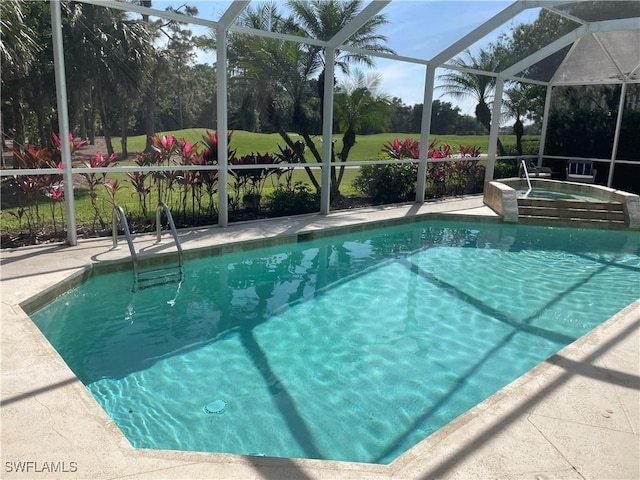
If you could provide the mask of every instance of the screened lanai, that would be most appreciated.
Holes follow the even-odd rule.
[[[606,186],[613,186],[616,165],[628,165],[636,169],[640,166],[637,158],[618,158],[618,150],[625,105],[638,109],[640,76],[640,3],[633,1],[577,1],[517,0],[513,2],[483,2],[489,8],[477,9],[473,2],[443,2],[373,1],[363,3],[363,8],[342,30],[329,39],[290,35],[237,25],[238,17],[254,2],[237,0],[230,2],[209,2],[211,7],[194,16],[161,9],[163,2],[147,2],[158,8],[111,0],[79,0],[83,3],[129,12],[136,18],[143,16],[177,21],[208,30],[215,40],[216,90],[216,131],[229,131],[227,52],[229,34],[240,34],[317,47],[324,50],[325,67],[322,126],[321,177],[320,213],[327,214],[331,207],[331,167],[341,165],[332,159],[332,137],[334,133],[334,78],[339,72],[335,60],[337,51],[365,54],[386,66],[385,72],[419,81],[422,86],[421,102],[424,106],[421,122],[420,145],[429,145],[431,138],[432,101],[439,97],[438,76],[445,71],[465,71],[495,79],[488,151],[482,160],[486,159],[485,182],[494,179],[494,168],[498,155],[498,142],[505,87],[514,82],[539,85],[545,89],[544,110],[539,150],[536,160],[540,165],[546,159],[565,162],[572,155],[554,156],[545,154],[549,112],[555,90],[569,86],[582,85],[619,85],[617,114],[610,154],[604,158],[587,158],[607,168]],[[474,48],[514,23],[530,21],[542,11],[573,21],[574,29],[558,38],[549,37],[545,47],[496,71],[465,69],[451,61],[466,50]],[[407,43],[400,33],[391,53],[352,47],[346,44],[366,22],[381,13],[386,14],[391,27],[399,32],[406,28],[420,32]],[[70,131],[64,58],[66,46],[63,42],[60,0],[50,3],[55,66],[59,129],[61,138],[67,138]],[[86,168],[72,166],[70,147],[65,141],[61,143],[66,199],[73,199],[73,174],[89,172]],[[427,164],[440,160],[428,158],[427,149],[422,147],[417,163],[416,202],[424,202]],[[228,137],[220,134],[217,145],[219,163],[206,168],[217,170],[221,180],[228,178],[230,168],[242,169],[227,163]],[[228,183],[220,180],[218,189],[218,224],[225,227],[229,222]],[[77,242],[74,201],[66,201],[67,242],[73,246]],[[114,172],[155,171],[160,167],[109,167]],[[444,46],[439,40],[445,30],[456,29],[455,39]],[[203,166],[183,166],[163,166],[164,170],[204,170]],[[1,175],[23,174],[27,172],[7,169]],[[367,159],[358,159],[349,165],[367,165]],[[305,166],[293,163],[278,166],[297,169]],[[458,15],[452,18],[452,4]]]

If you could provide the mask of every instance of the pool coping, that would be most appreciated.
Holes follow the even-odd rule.
[[[0,326],[1,382],[1,467],[5,478],[60,478],[109,478],[497,478],[551,477],[556,478],[639,478],[638,453],[640,446],[640,352],[640,299],[636,302],[426,439],[388,465],[376,465],[328,461],[134,449],[20,308],[39,292],[54,288],[62,280],[85,275],[95,265],[117,265],[127,254],[126,249],[112,251],[109,239],[81,241],[77,247],[50,245],[0,252],[2,313]],[[328,216],[316,215],[276,219],[227,227],[181,231],[184,245],[193,253],[209,248],[242,248],[243,241],[263,242],[294,235],[320,235],[363,228],[374,223],[448,218],[496,222],[500,219],[476,196],[427,204],[361,209],[333,213]],[[154,236],[139,236],[135,242],[146,252],[171,254],[171,244],[153,245]],[[17,462],[29,462],[29,472],[15,473]]]

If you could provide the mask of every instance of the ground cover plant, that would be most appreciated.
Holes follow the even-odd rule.
[[[124,158],[116,154],[108,157],[79,140],[69,139],[74,166],[88,168],[89,172],[74,175],[75,208],[79,235],[83,237],[110,235],[113,207],[117,204],[123,207],[134,233],[155,229],[155,209],[160,201],[169,206],[178,227],[215,224],[217,220],[218,180],[217,170],[192,170],[164,172],[90,172],[92,168],[115,166],[217,165],[217,133],[203,129],[191,129],[153,136],[153,148],[145,153],[141,139],[130,137],[133,147],[141,147],[137,154]],[[257,168],[231,169],[228,184],[230,221],[315,212],[319,211],[319,195],[309,178],[309,173],[319,182],[321,169],[286,168],[277,166],[281,163],[299,163],[296,153],[278,143],[280,136],[239,131],[228,134],[228,162],[230,166],[271,165],[269,170]],[[19,175],[3,179],[0,220],[3,247],[65,240],[64,197],[61,175]],[[345,169],[341,197],[333,198],[332,208],[347,208],[375,203],[414,201],[417,164],[404,165],[372,165]],[[427,175],[427,198],[469,193],[482,188],[483,161],[467,159],[460,162],[429,164]],[[419,148],[418,141],[385,135],[360,136],[354,148],[356,160],[415,159],[418,151],[409,152],[406,147],[413,142],[413,149]],[[13,166],[17,168],[61,168],[58,138],[54,138],[52,147],[38,148],[31,146],[16,154]],[[453,148],[439,138],[429,148],[429,158],[450,158],[453,154],[466,157],[477,156],[486,140],[482,137],[472,137],[473,146]],[[443,139],[470,140],[464,137],[444,136]]]

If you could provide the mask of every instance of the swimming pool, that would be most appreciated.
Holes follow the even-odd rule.
[[[500,225],[430,222],[266,249],[187,262],[183,287],[169,286],[131,294],[131,272],[97,276],[31,316],[135,447],[244,453],[258,455],[291,456],[385,463],[639,297],[637,235],[615,232],[551,229]]]

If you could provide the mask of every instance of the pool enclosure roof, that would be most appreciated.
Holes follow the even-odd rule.
[[[570,20],[576,25],[574,30],[559,38],[548,38],[549,43],[538,52],[504,67],[502,71],[485,72],[492,76],[500,75],[508,79],[558,85],[636,82],[640,81],[640,2],[636,0],[577,0],[567,1],[541,0],[489,1],[485,2],[449,0],[439,1],[374,0],[363,2],[364,7],[355,19],[331,39],[325,40],[307,36],[302,37],[238,26],[235,21],[248,5],[262,2],[247,0],[234,0],[230,2],[216,2],[219,19],[208,18],[207,11],[193,17],[116,0],[79,0],[83,2],[208,27],[220,32],[234,32],[276,38],[315,45],[326,48],[363,53],[371,56],[435,67],[458,69],[447,62],[495,31],[521,21],[521,15],[526,12],[536,13],[543,9],[550,13]],[[380,53],[346,46],[345,42],[369,19],[380,13],[385,14],[390,22],[402,22],[401,29],[420,29],[432,31],[437,35],[439,27],[460,32],[460,38],[438,50],[438,42],[431,42],[431,37],[425,34],[423,44],[411,46],[402,45],[394,46],[395,54]],[[396,18],[389,5],[403,3],[402,13],[413,12],[413,15]],[[459,27],[459,19],[471,16],[483,20],[475,28],[473,22],[466,21]],[[451,10],[443,7],[446,3],[456,5],[457,18],[450,18]],[[154,4],[168,3],[155,0]]]
[[[640,83],[640,2],[635,0],[620,1],[610,0],[582,1],[524,0],[483,2],[375,0],[363,3],[361,12],[340,31],[328,40],[283,34],[238,26],[237,19],[251,2],[247,0],[234,0],[230,2],[208,2],[219,10],[217,19],[182,14],[115,0],[78,0],[85,3],[207,27],[216,32],[217,131],[227,131],[227,61],[226,40],[229,32],[266,37],[314,45],[325,49],[325,69],[323,135],[322,166],[322,185],[330,185],[331,154],[331,142],[333,119],[333,81],[335,69],[335,51],[350,51],[399,62],[398,70],[409,64],[423,65],[426,70],[420,143],[428,146],[436,68],[463,70],[496,78],[492,118],[500,118],[504,82],[520,81],[548,86],[540,151],[541,161],[552,87],[562,85],[607,84],[622,84],[621,107],[624,101],[626,86],[631,83]],[[449,63],[455,57],[497,31],[520,22],[521,16],[529,14],[529,23],[540,10],[572,20],[576,28],[558,38],[548,38],[549,43],[534,53],[520,59],[498,71],[489,72],[465,69]],[[344,44],[370,19],[380,13],[387,15],[390,24],[401,32],[411,28],[424,32],[440,29],[456,30],[461,36],[446,45],[438,45],[438,34],[416,41],[390,45],[397,53],[378,53],[350,47]],[[69,131],[64,66],[64,47],[62,43],[60,1],[51,1],[53,41],[59,111],[60,134],[67,136]],[[493,179],[499,124],[492,121],[485,181]],[[226,226],[228,217],[227,182],[219,182],[219,225]],[[427,149],[422,149],[418,172],[417,201],[424,201]],[[68,146],[63,141],[62,152],[65,168],[65,185],[72,185],[72,174],[79,170],[72,168]],[[67,202],[68,243],[76,244],[75,217],[72,202]],[[222,179],[228,172],[226,161],[227,142],[225,135],[221,135],[218,142],[221,164],[217,167]],[[329,213],[330,188],[321,188],[321,213]],[[447,6],[456,8],[456,20],[438,13]],[[609,180],[611,185],[617,147],[614,141]],[[406,13],[402,18],[394,14],[397,8]],[[615,132],[619,135],[622,107]],[[154,0],[153,5],[159,6],[168,2]],[[463,17],[465,22],[457,23]]]

